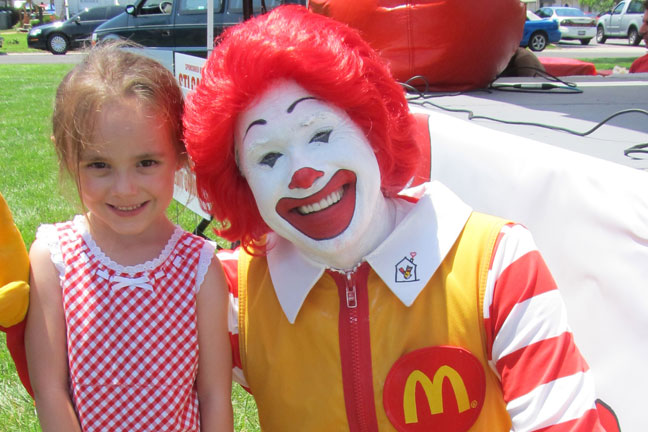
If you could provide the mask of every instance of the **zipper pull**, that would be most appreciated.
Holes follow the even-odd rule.
[[[352,271],[345,272],[346,280],[346,299],[347,307],[352,309],[357,307],[357,298],[355,282],[355,273],[356,272]]]

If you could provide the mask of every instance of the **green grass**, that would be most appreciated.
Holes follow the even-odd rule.
[[[597,71],[608,70],[612,70],[616,66],[622,67],[629,70],[632,63],[637,57],[621,58],[582,58],[578,60],[580,60],[592,63],[595,65]]]
[[[73,65],[58,64],[54,65],[0,65],[0,190],[12,210],[15,222],[22,234],[26,245],[30,245],[34,238],[36,229],[40,224],[66,220],[77,213],[75,204],[62,196],[73,196],[59,185],[56,157],[50,140],[51,128],[50,122],[56,86]],[[5,345],[5,334],[0,332],[0,432],[23,432],[40,431],[32,400],[21,385]],[[235,426],[237,431],[251,432],[259,430],[256,407],[252,398],[236,384],[233,388],[233,404],[235,412]],[[170,218],[189,230],[193,230],[199,221],[198,217],[175,202],[168,211]]]
[[[27,31],[19,31],[17,27],[16,29],[0,30],[0,34],[4,39],[4,43],[2,48],[0,48],[0,54],[15,53],[44,52],[41,50],[33,49],[28,47],[27,42]]]

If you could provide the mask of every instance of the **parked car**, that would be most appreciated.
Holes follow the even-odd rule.
[[[562,35],[561,39],[568,40],[580,40],[582,45],[587,45],[596,34],[596,19],[587,17],[583,11],[577,8],[569,7],[543,7],[535,12],[539,17],[553,19],[557,21]]]
[[[127,39],[147,47],[155,47],[205,57],[206,53],[207,25],[207,0],[137,0],[133,5],[126,6],[125,12],[104,23],[96,28],[92,36],[92,43],[113,39]],[[212,0],[214,4],[214,37],[218,36],[224,29],[238,23],[243,20],[243,7],[242,0]],[[306,0],[265,0],[266,8],[271,9],[281,4],[288,3],[306,4]],[[253,0],[253,10],[256,15],[261,12],[261,0]]]
[[[29,48],[48,50],[54,54],[64,54],[71,48],[81,47],[90,43],[91,36],[95,28],[123,12],[124,6],[97,6],[99,7],[87,8],[65,21],[58,21],[34,27],[29,32],[27,36],[27,40]]]
[[[558,23],[551,19],[541,18],[532,12],[527,10],[526,20],[524,24],[524,28],[522,40],[520,42],[520,46],[525,47],[537,52],[544,50],[549,43],[557,43],[561,38],[561,34]]]
[[[628,38],[628,43],[635,46],[639,44],[642,39],[639,34],[639,28],[641,27],[644,13],[643,0],[626,0],[619,3],[614,9],[603,14],[598,20],[596,37],[597,43],[604,44],[608,38]]]

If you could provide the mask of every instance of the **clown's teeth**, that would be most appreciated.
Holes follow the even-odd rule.
[[[118,206],[114,206],[114,208],[120,211],[132,211],[137,209],[141,207],[142,205],[143,204],[138,204],[138,205],[123,207]]]
[[[319,202],[299,207],[298,210],[299,213],[304,215],[323,210],[336,203],[340,201],[342,197],[343,193],[343,188],[339,189],[328,196],[319,201]]]

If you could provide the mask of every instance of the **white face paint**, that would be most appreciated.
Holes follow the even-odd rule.
[[[239,116],[235,131],[235,139],[241,171],[247,180],[264,221],[279,235],[290,241],[306,254],[332,267],[347,268],[354,265],[377,245],[377,226],[382,226],[387,216],[385,200],[380,190],[380,174],[376,158],[371,147],[363,133],[341,109],[315,98],[293,81],[279,81],[259,98]]]

